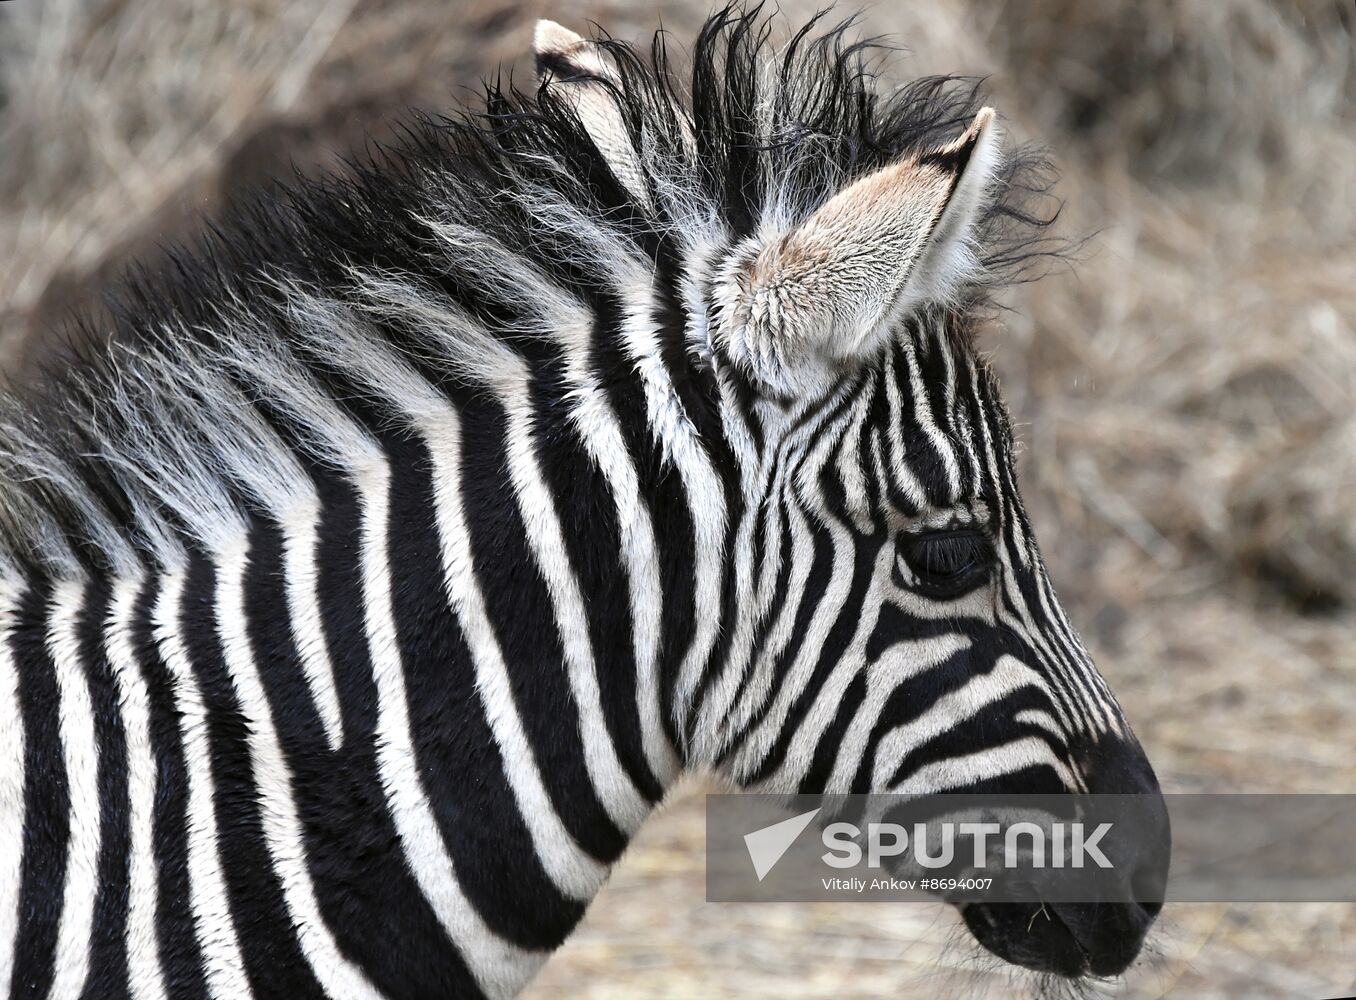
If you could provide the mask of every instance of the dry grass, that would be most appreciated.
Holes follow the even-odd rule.
[[[1021,4],[945,0],[876,6],[865,23],[911,50],[899,72],[957,71],[992,75],[991,90],[1016,131],[1049,143],[1065,172],[1066,232],[1096,234],[1078,267],[1011,292],[1013,311],[990,339],[1024,443],[1024,485],[1056,579],[1170,790],[1356,790],[1356,149],[1356,15],[1349,0],[1033,0]],[[460,87],[523,53],[532,21],[543,12],[576,26],[593,17],[621,37],[637,37],[661,20],[683,38],[703,12],[682,2],[632,6],[617,0],[479,0],[456,7],[436,0],[257,0],[224,6],[196,0],[19,0],[0,9],[0,346],[16,379],[45,345],[40,332],[66,306],[86,301],[126,259],[191,228],[197,217],[261,176],[327,163],[405,103],[438,108]],[[758,996],[1006,995],[1011,974],[974,957],[947,913],[919,906],[715,907],[702,903],[700,800],[681,797],[641,838],[577,936],[547,968],[535,995],[697,997],[735,990]],[[1353,990],[1356,907],[1179,906],[1169,910],[1153,956],[1117,990],[1131,996],[1333,995]],[[782,0],[789,20],[803,19],[815,0]]]

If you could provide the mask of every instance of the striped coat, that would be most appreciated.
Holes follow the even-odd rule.
[[[774,58],[757,15],[726,11],[707,23],[683,78],[657,42],[653,60],[543,21],[536,36],[540,86],[528,96],[493,87],[475,114],[409,122],[404,141],[346,175],[270,192],[126,289],[68,368],[5,406],[0,434],[0,979],[15,997],[402,998],[514,994],[569,933],[646,816],[682,771],[713,768],[741,786],[761,791],[1136,790],[1157,794],[1151,769],[1056,599],[1016,489],[1008,418],[971,336],[991,290],[1052,249],[1028,200],[1043,190],[1038,160],[1003,146],[995,116],[955,82],[927,79],[886,94],[839,31],[800,34]],[[1035,931],[1027,909],[971,906],[963,916],[980,943],[1016,964],[1072,976],[1116,973],[1133,959],[1154,911],[1128,899],[1099,911],[1067,906]]]

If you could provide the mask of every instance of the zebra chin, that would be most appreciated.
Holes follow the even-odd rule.
[[[1070,979],[1119,976],[1131,966],[1139,954],[1150,927],[1161,908],[1160,904],[1129,901],[1112,903],[962,903],[961,914],[967,929],[981,946],[1006,962],[1041,973],[1049,973]]]

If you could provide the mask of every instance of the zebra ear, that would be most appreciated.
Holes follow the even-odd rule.
[[[719,288],[726,344],[753,374],[785,391],[797,384],[796,369],[808,361],[839,362],[869,355],[885,342],[895,321],[928,303],[952,301],[978,275],[979,265],[973,247],[975,233],[998,169],[1000,139],[993,109],[983,108],[963,136],[942,148],[896,163],[860,179],[829,199],[801,224],[732,264]]]
[[[555,22],[544,19],[537,22],[534,35],[535,64],[539,86],[548,90],[551,95],[565,100],[575,113],[616,178],[639,200],[647,202],[648,196],[639,159],[617,104],[616,91],[624,85],[621,77],[598,45]]]

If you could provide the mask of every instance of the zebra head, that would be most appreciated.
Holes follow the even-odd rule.
[[[747,17],[725,14],[711,22],[696,49],[690,117],[680,111],[668,139],[624,47],[590,43],[548,22],[538,32],[538,64],[565,95],[619,184],[669,223],[682,252],[672,280],[690,357],[711,415],[703,438],[721,487],[684,479],[693,507],[696,580],[720,578],[703,609],[699,582],[692,644],[674,654],[672,715],[689,763],[711,765],[742,788],[775,793],[1146,793],[1159,805],[1157,779],[1114,698],[1060,605],[1018,490],[1012,430],[993,373],[974,344],[988,289],[1037,245],[1011,227],[1035,222],[1017,200],[1030,186],[1027,153],[1006,150],[994,110],[934,79],[882,96],[836,32],[760,62],[762,39]],[[1118,905],[967,905],[962,916],[980,944],[1013,963],[1069,976],[1119,974],[1134,960],[1158,906],[1135,902],[1131,878]],[[697,161],[686,184],[674,180],[684,158]]]

